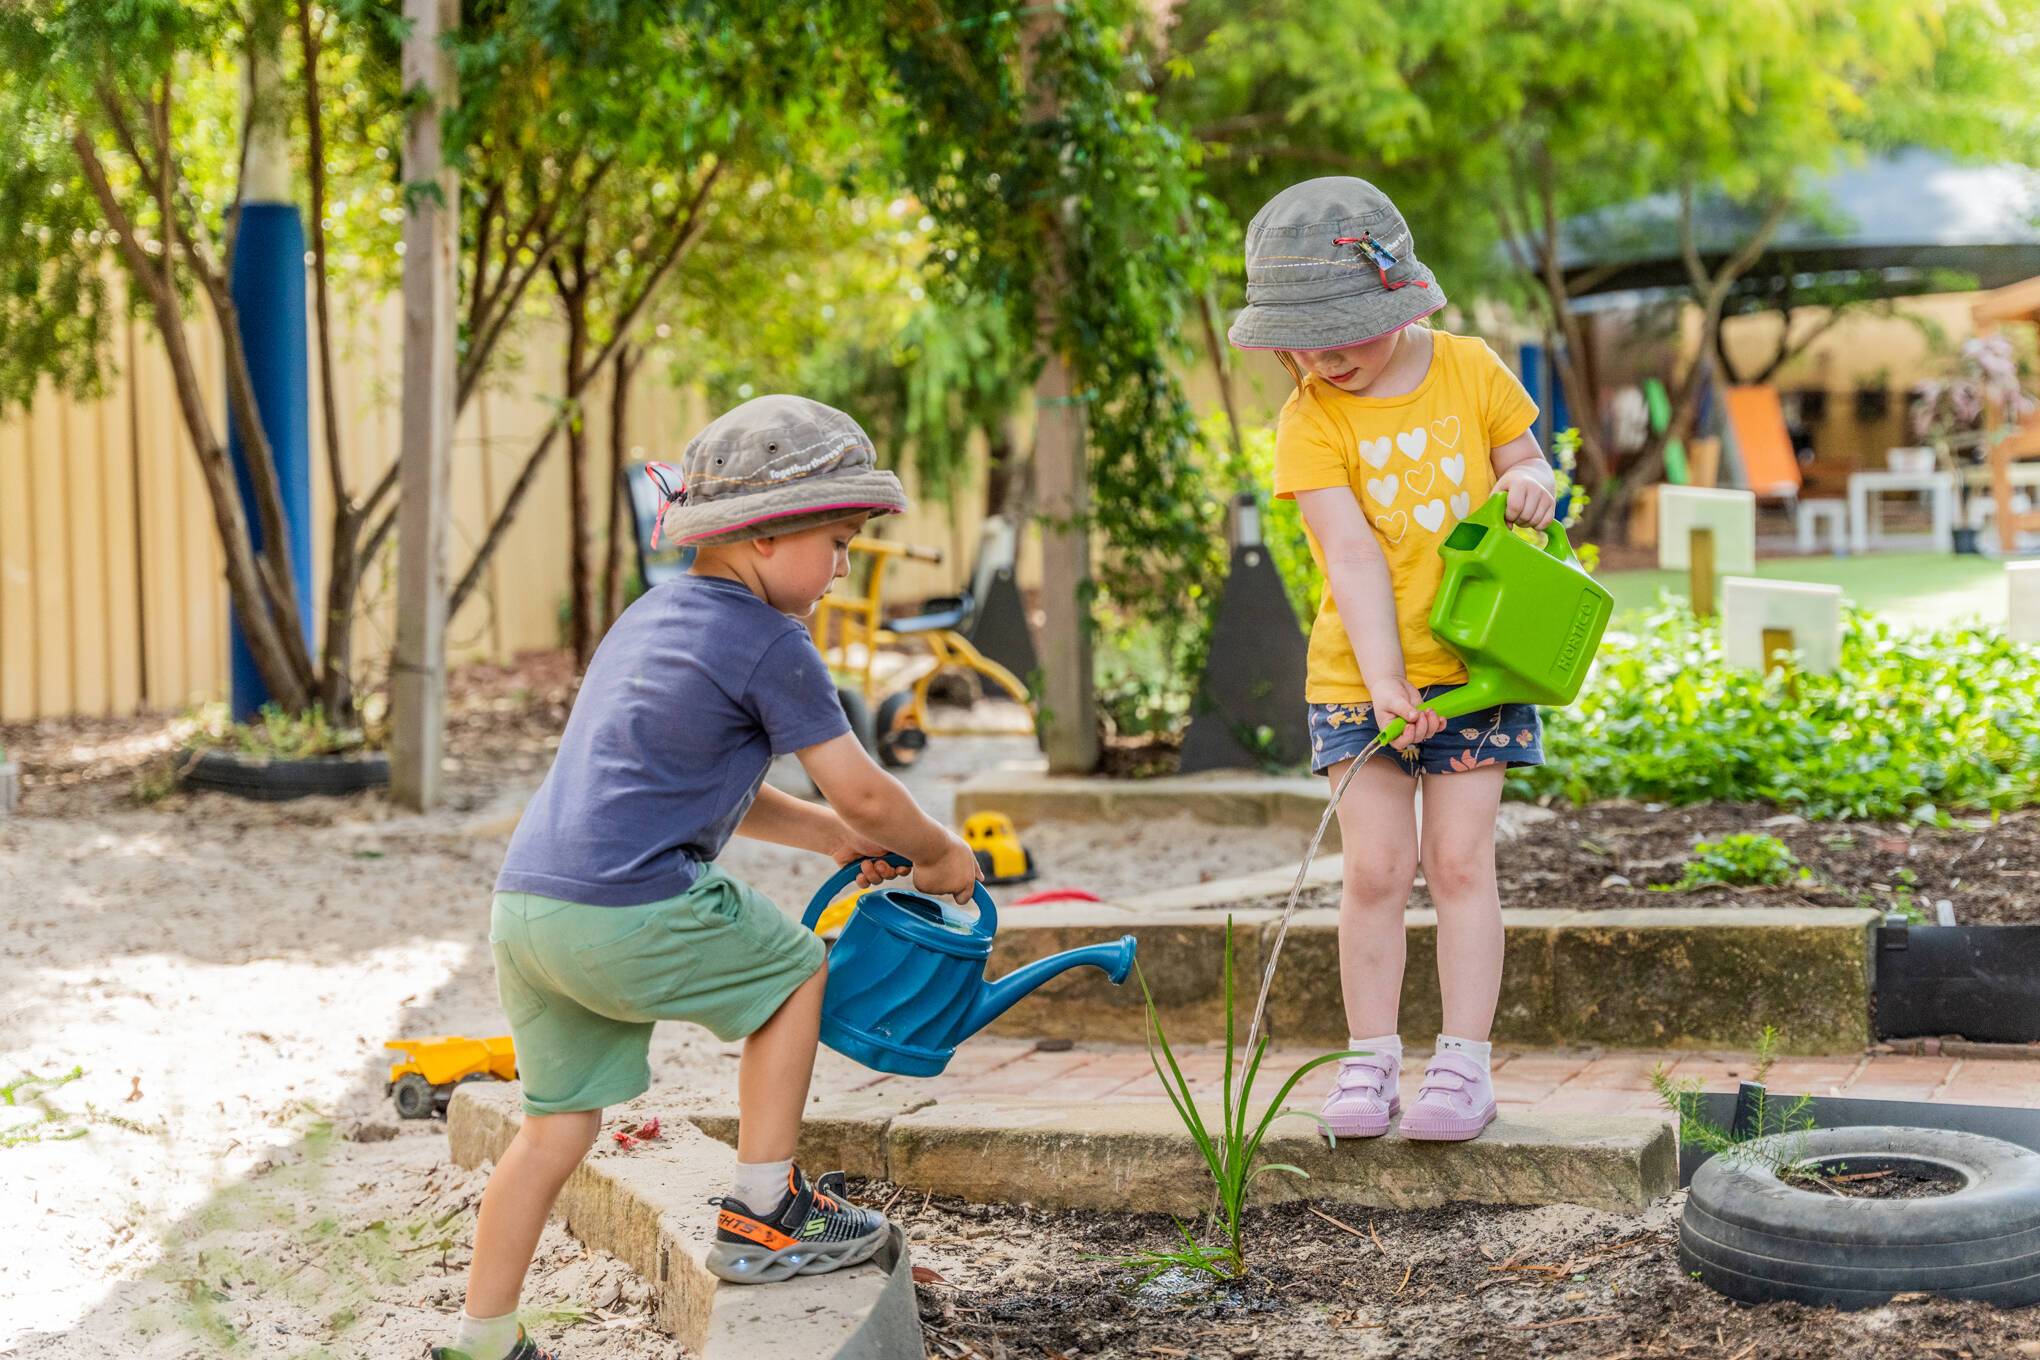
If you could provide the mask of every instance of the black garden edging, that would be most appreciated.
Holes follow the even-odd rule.
[[[1874,1031],[1880,1039],[1958,1036],[1980,1042],[2026,1043],[2040,1041],[2040,925],[1979,925],[1975,926],[1880,926],[1877,933],[1872,1002]]]
[[[323,756],[299,759],[275,759],[220,750],[185,752],[178,760],[178,781],[187,788],[214,791],[259,801],[282,801],[311,796],[342,796],[388,786],[389,764],[386,754],[374,753]]]

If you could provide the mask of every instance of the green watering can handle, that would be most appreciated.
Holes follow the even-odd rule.
[[[1461,523],[1470,522],[1505,531],[1512,531],[1506,520],[1507,494],[1497,491]],[[1562,562],[1577,562],[1576,556],[1563,526],[1555,518],[1545,531],[1544,552]],[[1470,708],[1452,701],[1480,698],[1463,686],[1423,707],[1449,717],[1461,715],[1489,705],[1475,702]],[[1381,729],[1379,740],[1382,747],[1390,746],[1407,728],[1407,720],[1397,718]]]

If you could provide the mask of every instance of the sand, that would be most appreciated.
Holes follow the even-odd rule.
[[[421,818],[374,798],[264,806],[199,794],[139,806],[128,798],[130,756],[163,743],[138,724],[109,725],[39,742],[16,730],[8,741],[35,774],[19,814],[0,825],[0,1082],[82,1073],[62,1086],[17,1085],[15,1107],[0,1110],[0,1232],[0,1353],[39,1357],[413,1354],[446,1336],[459,1301],[481,1176],[450,1167],[441,1124],[397,1122],[384,1095],[386,1038],[408,1034],[504,1032],[485,932],[488,895],[511,820],[543,770],[555,720],[512,721],[483,707],[455,726],[451,805]],[[1083,887],[1105,896],[1268,869],[1301,852],[1302,836],[1183,822],[1042,828],[1028,837],[1047,886]],[[526,1293],[527,1316],[578,1360],[673,1355],[672,1341],[648,1329],[644,1284],[614,1259],[588,1255],[556,1226],[549,1229]],[[733,1094],[736,1050],[699,1031],[668,1025],[654,1044],[655,1079],[675,1100]],[[955,783],[994,764],[1033,769],[1038,758],[1026,739],[938,739],[908,781],[932,812],[946,817]],[[724,863],[796,911],[829,867],[802,853],[739,842]],[[825,1050],[814,1088],[824,1094],[861,1084],[868,1074]]]

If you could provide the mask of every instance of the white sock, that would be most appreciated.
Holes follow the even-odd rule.
[[[1373,1038],[1363,1038],[1349,1037],[1347,1047],[1349,1051],[1362,1051],[1394,1059],[1397,1066],[1401,1065],[1402,1045],[1399,1035],[1392,1034]]]
[[[731,1196],[756,1212],[765,1213],[777,1207],[786,1198],[792,1160],[763,1163],[737,1163],[730,1191]]]
[[[456,1334],[451,1348],[473,1360],[504,1360],[516,1347],[519,1336],[519,1326],[515,1310],[498,1318],[476,1319],[463,1310],[458,1321]]]
[[[1491,1042],[1474,1041],[1441,1034],[1437,1037],[1437,1052],[1441,1054],[1447,1052],[1459,1053],[1475,1062],[1484,1073],[1490,1070]]]

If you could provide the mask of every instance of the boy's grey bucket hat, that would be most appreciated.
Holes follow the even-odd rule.
[[[1348,347],[1392,332],[1441,309],[1447,300],[1432,274],[1416,257],[1412,233],[1390,199],[1370,183],[1354,177],[1321,177],[1289,187],[1265,205],[1248,227],[1245,250],[1247,305],[1230,327],[1230,342],[1243,349],[1312,350]],[[1385,250],[1394,262],[1383,266],[1374,250]]]
[[[741,404],[714,420],[689,443],[680,462],[681,487],[671,489],[661,523],[676,543],[713,546],[791,532],[861,513],[902,513],[908,502],[895,474],[878,468],[873,442],[852,417],[827,405],[796,395],[766,395]]]

